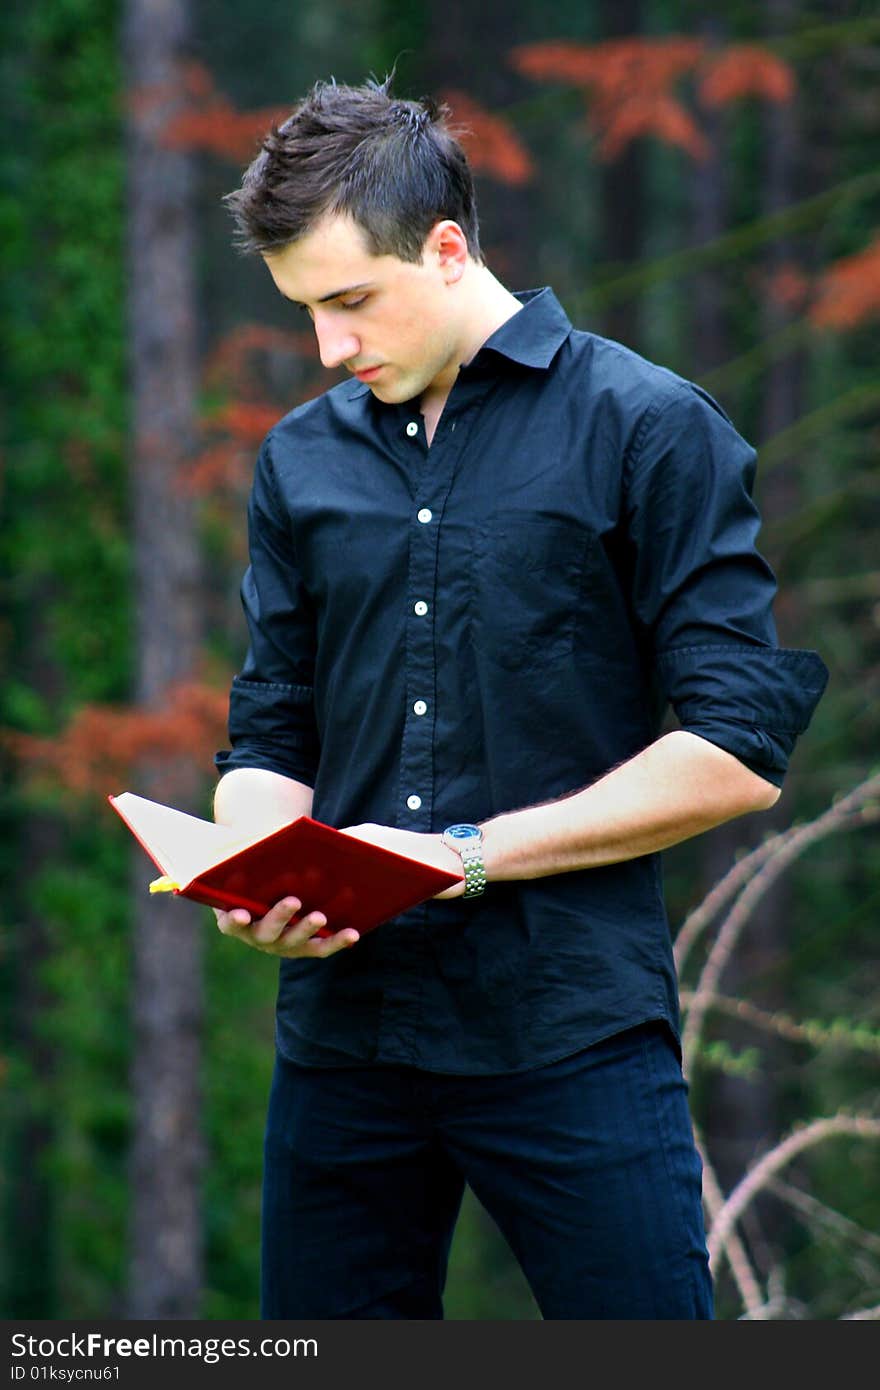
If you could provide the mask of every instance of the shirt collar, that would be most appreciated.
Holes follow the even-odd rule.
[[[507,320],[488,338],[469,363],[460,368],[462,372],[477,374],[493,366],[492,357],[497,354],[526,367],[546,370],[571,332],[572,326],[554,293],[549,287],[515,292],[514,296],[524,307]],[[368,393],[371,389],[367,383],[355,382],[348,393],[351,399]]]
[[[523,305],[523,309],[504,322],[487,340],[467,365],[467,369],[483,365],[488,354],[496,353],[527,367],[547,369],[564,341],[569,337],[572,325],[552,290],[548,287],[515,293],[514,297]]]

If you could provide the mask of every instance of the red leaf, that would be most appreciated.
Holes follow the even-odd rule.
[[[507,121],[483,108],[466,93],[458,89],[442,93],[442,99],[450,108],[456,127],[456,133],[465,149],[472,167],[477,172],[491,175],[504,182],[516,185],[524,184],[533,177],[534,169],[530,155]]]
[[[681,147],[697,159],[705,157],[708,147],[692,118],[670,89],[679,77],[695,67],[703,51],[702,40],[672,37],[661,39],[630,38],[610,40],[589,46],[570,41],[560,41],[522,46],[512,51],[511,59],[518,71],[537,79],[555,78],[583,88],[588,106],[590,126],[598,142],[598,153],[603,160],[616,157],[635,138],[649,134]]]
[[[845,329],[853,327],[880,314],[880,234],[864,250],[840,260],[826,270],[816,283],[816,300],[810,312],[811,323],[819,327]]]
[[[789,65],[766,49],[756,45],[735,45],[724,49],[709,58],[699,84],[699,98],[704,106],[716,108],[747,96],[758,96],[781,104],[791,99],[795,86],[794,75]]]
[[[124,784],[132,767],[142,758],[176,758],[184,755],[211,768],[214,751],[225,743],[228,708],[228,689],[219,690],[194,680],[171,687],[161,712],[134,707],[87,705],[80,709],[63,732],[51,739],[4,731],[1,742],[16,756],[26,773],[60,787],[83,794],[105,794]]]

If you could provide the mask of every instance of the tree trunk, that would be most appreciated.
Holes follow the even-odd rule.
[[[131,103],[127,139],[128,183],[129,329],[132,403],[131,466],[137,625],[136,702],[146,709],[165,709],[171,686],[192,674],[199,648],[200,622],[198,539],[193,505],[180,484],[194,445],[197,378],[191,157],[162,145],[161,134],[180,97],[189,18],[187,0],[127,0],[125,54]],[[200,1202],[201,1133],[199,1095],[202,915],[194,905],[146,895],[143,856],[137,853],[133,878],[133,1059],[134,1125],[131,1162],[132,1197],[128,1316],[132,1318],[193,1318],[198,1316],[202,1273]],[[138,792],[193,810],[205,774],[183,757],[173,764],[157,756],[136,770]]]
[[[775,1095],[771,1065],[748,1079],[722,1073],[714,1074],[707,1095],[706,1139],[710,1157],[725,1191],[740,1177],[751,1156],[773,1130]],[[702,118],[711,149],[708,159],[694,166],[692,190],[692,241],[698,247],[719,237],[729,224],[729,189],[725,171],[731,166],[728,113],[723,108],[717,112],[705,111]],[[697,378],[734,356],[725,269],[710,267],[695,276],[692,309],[692,374]],[[768,825],[756,816],[750,824],[738,820],[721,826],[701,838],[693,848],[702,884],[700,896],[723,876],[744,844],[754,844]],[[737,995],[749,995],[768,955],[775,949],[777,920],[764,900],[760,920],[729,963],[724,980],[725,991]],[[736,1053],[754,1041],[753,1035],[734,1023],[717,1020],[714,1026]],[[728,41],[727,26],[715,17],[704,20],[700,35],[710,44],[722,45]],[[736,402],[722,399],[721,404],[736,417]],[[735,419],[738,428],[744,429],[742,421]]]
[[[40,1026],[56,1004],[45,982],[45,967],[52,954],[51,939],[39,900],[34,899],[31,888],[48,866],[64,862],[65,838],[60,816],[31,804],[24,797],[17,807],[21,815],[17,838],[17,872],[6,893],[6,911],[13,929],[8,933],[6,949],[11,967],[10,1038],[18,1055],[27,1060],[32,1079],[9,1098],[12,1144],[6,1174],[10,1271],[6,1274],[6,1316],[43,1319],[58,1316],[58,1284],[54,1250],[57,1196],[45,1160],[56,1139],[56,1122],[45,1084],[56,1068],[55,1045]],[[37,621],[25,629],[15,664],[20,675],[50,708],[61,706],[64,694],[64,675],[53,655],[45,623]],[[52,583],[37,581],[28,595],[32,613],[39,614],[50,607]]]
[[[478,7],[466,0],[448,0],[446,6],[431,9],[425,19],[428,31],[423,58],[419,64],[419,80],[424,83],[424,90],[435,96],[451,90],[462,89],[482,106],[504,118],[505,108],[515,103],[524,85],[507,61],[486,62],[486,54],[504,54],[510,45],[510,7],[505,0],[486,0]],[[530,184],[513,185],[500,178],[485,176],[478,172],[475,176],[482,251],[491,270],[512,291],[534,286],[534,200]]]
[[[778,1131],[778,1049],[771,1035],[759,1039],[763,1059],[759,1074],[749,1078],[721,1075],[713,1082],[709,1127],[718,1177],[727,1191]],[[785,1006],[778,982],[787,942],[790,907],[790,879],[784,875],[765,896],[726,973],[723,989],[734,996],[754,998],[771,1012]],[[760,463],[760,443],[798,418],[801,410],[801,363],[794,355],[772,362],[763,376],[756,444],[759,450],[757,497],[765,524],[790,512],[793,505],[793,473],[783,465],[762,478]],[[796,198],[794,183],[799,142],[794,106],[768,103],[765,112],[764,166],[760,172],[763,215],[782,210]],[[709,884],[722,875],[751,832],[751,842],[788,822],[789,814],[784,796],[774,811],[756,818],[750,827],[735,822],[714,832],[707,842],[702,863]],[[731,354],[721,327],[722,313],[709,297],[705,340],[712,352],[706,367],[716,366]],[[747,1225],[758,1244],[774,1233],[776,1206],[759,1201],[754,1204]],[[763,295],[759,329],[761,340],[767,340],[785,324],[785,312],[768,292]],[[770,32],[784,32],[795,17],[793,0],[768,0],[764,15]],[[735,1052],[755,1043],[754,1031],[729,1022],[724,1025],[724,1035]],[[792,257],[792,247],[783,239],[770,246],[764,268],[770,274]],[[701,241],[717,236],[729,222],[725,210],[720,208],[718,218],[700,226]],[[697,179],[698,205],[704,204],[713,179],[711,174]],[[716,145],[713,165],[727,165],[726,152]],[[702,327],[693,335],[698,343],[705,341]]]
[[[643,140],[629,142],[617,158],[601,166],[599,185],[600,258],[607,264],[616,263],[620,271],[638,263],[643,253],[646,210],[644,173],[645,169],[645,150]],[[642,29],[642,0],[600,0],[601,37],[604,41],[639,36]],[[603,312],[600,331],[607,336],[637,350],[641,342],[639,297],[634,297],[610,304]]]
[[[694,163],[692,178],[692,241],[695,247],[707,244],[722,234],[729,225],[729,191],[726,171],[730,167],[727,112],[708,109],[701,112],[701,122],[710,147],[707,160]],[[694,275],[693,328],[693,372],[697,378],[721,364],[730,354],[730,335],[723,272],[714,266]],[[721,44],[724,40],[724,26],[716,19],[707,19],[701,26],[701,36],[709,43]]]

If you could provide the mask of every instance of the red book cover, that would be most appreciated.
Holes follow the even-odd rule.
[[[329,925],[318,933],[325,936],[346,926],[364,933],[459,881],[462,877],[353,837],[304,815],[245,844],[238,832],[127,792],[107,799],[164,877],[156,886],[198,902],[225,910],[241,906],[258,919],[286,895],[296,896],[302,903],[302,914],[318,909],[325,914]]]

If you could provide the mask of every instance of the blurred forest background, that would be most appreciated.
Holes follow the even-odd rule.
[[[279,300],[262,265],[234,253],[221,195],[236,185],[262,134],[317,77],[358,82],[396,67],[400,95],[440,94],[468,133],[489,265],[511,289],[551,284],[576,326],[617,338],[710,390],[757,449],[763,547],[779,579],[778,624],[783,645],[818,649],[832,676],[775,810],[724,827],[667,854],[667,893],[682,982],[688,1074],[701,1149],[719,1318],[831,1319],[880,1317],[880,995],[877,731],[880,720],[880,369],[880,16],[868,0],[553,0],[445,0],[265,0],[253,9],[229,0],[35,0],[1,8],[0,289],[3,313],[0,756],[1,1313],[7,1318],[257,1318],[262,1122],[272,1059],[275,962],[218,937],[206,908],[145,893],[151,867],[105,802],[126,787],[209,816],[214,751],[225,744],[226,691],[245,648],[238,587],[245,560],[244,510],[257,443],[279,415],[337,379],[321,370],[301,319]],[[538,1313],[506,1246],[480,1207],[468,1197],[454,1243],[446,1316],[461,1319],[534,1319]]]

